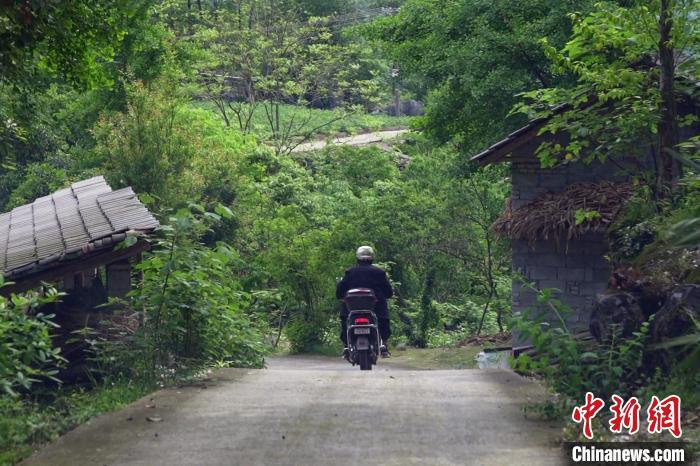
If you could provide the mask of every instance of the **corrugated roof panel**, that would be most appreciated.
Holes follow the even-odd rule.
[[[36,255],[40,259],[60,251],[64,246],[58,223],[56,218],[54,206],[50,196],[47,201],[44,197],[39,204],[35,200],[34,217],[34,237],[36,244]]]
[[[73,191],[78,201],[79,211],[90,239],[98,238],[110,233],[112,228],[107,218],[102,212],[97,202],[97,197],[103,194],[110,193],[111,189],[107,184],[103,177],[97,177],[81,183],[73,185]]]
[[[158,223],[150,213],[140,202],[131,188],[124,188],[100,196],[97,201],[103,211],[116,231],[132,229],[139,230],[146,230],[157,227]]]
[[[67,252],[81,254],[81,250],[87,251],[90,243],[95,240],[95,247],[108,247],[113,241],[103,239],[127,229],[149,230],[158,226],[158,222],[138,200],[130,187],[113,192],[103,177],[99,176],[74,183],[71,187],[59,190],[50,195],[36,199],[33,203],[17,207],[11,212],[0,214],[0,265],[6,275],[14,273],[13,277],[33,273],[57,260],[61,260]]]
[[[5,213],[0,215],[0,267],[5,268],[6,252],[8,241],[10,226],[11,213]]]
[[[97,176],[92,178],[91,178],[73,183],[71,186],[72,190],[83,188],[83,187],[95,184],[107,184],[103,176]]]
[[[7,264],[7,269],[17,268],[30,263],[35,259],[35,249],[32,243],[32,245],[19,248],[8,251]]]

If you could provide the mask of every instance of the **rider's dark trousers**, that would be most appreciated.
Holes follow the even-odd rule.
[[[388,318],[378,317],[378,324],[380,336],[383,342],[387,341],[391,334],[390,319]],[[341,326],[341,339],[343,342],[344,346],[347,346],[347,317],[340,316]]]

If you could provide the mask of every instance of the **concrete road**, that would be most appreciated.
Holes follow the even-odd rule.
[[[30,465],[341,465],[558,465],[565,463],[555,442],[559,429],[546,423],[525,419],[521,408],[527,402],[540,398],[543,394],[537,385],[508,371],[492,370],[413,371],[382,363],[370,372],[362,372],[339,359],[315,357],[287,357],[269,360],[269,368],[260,370],[231,369],[217,371],[206,383],[160,391],[136,402],[123,410],[96,418],[42,449],[23,464]]]
[[[292,152],[307,152],[322,149],[328,145],[364,146],[392,140],[406,133],[410,130],[404,129],[400,130],[390,130],[374,132],[345,137],[337,137],[330,140],[322,140],[314,141],[302,144],[296,147]]]

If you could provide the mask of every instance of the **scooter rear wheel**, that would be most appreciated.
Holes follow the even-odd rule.
[[[360,350],[358,353],[359,364],[361,370],[371,370],[372,366],[369,355],[369,350]]]

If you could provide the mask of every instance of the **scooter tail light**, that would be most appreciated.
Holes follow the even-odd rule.
[[[355,324],[368,324],[370,323],[369,318],[366,318],[362,317],[360,318],[356,318],[355,320]]]

